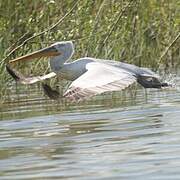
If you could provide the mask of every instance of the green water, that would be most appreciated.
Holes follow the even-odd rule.
[[[22,85],[17,92],[14,86],[11,90],[12,92],[6,103],[1,107],[0,118],[0,179],[6,180],[7,179],[67,179],[139,179],[180,179],[180,92],[177,90],[149,90],[146,92],[141,88],[111,95],[104,95],[88,101],[77,104],[71,104],[63,102],[55,102],[47,99],[42,93],[35,88],[26,89]]]

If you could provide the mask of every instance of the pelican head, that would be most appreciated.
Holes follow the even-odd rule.
[[[11,63],[9,64],[21,61],[30,60],[37,58],[46,57],[50,57],[50,64],[51,68],[53,71],[57,71],[64,63],[66,60],[70,59],[74,52],[74,47],[72,41],[65,41],[61,42],[57,42],[53,44],[46,48],[41,49],[32,53],[19,57],[8,62]]]
[[[59,42],[55,43],[52,45],[50,46],[53,47],[57,50],[58,53],[59,51],[59,55],[55,56],[52,56],[50,59],[50,64],[52,71],[57,72],[61,68],[65,61],[66,61],[71,58],[74,52],[74,46],[72,42],[73,41],[62,41],[64,42]]]

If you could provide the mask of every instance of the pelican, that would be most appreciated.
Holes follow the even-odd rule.
[[[131,64],[109,60],[99,59],[88,57],[81,58],[76,60],[72,62],[66,62],[71,59],[71,58],[74,53],[74,46],[72,41],[65,41],[61,42],[57,42],[46,48],[41,49],[27,55],[22,56],[10,61],[7,65],[7,71],[13,76],[15,80],[23,84],[31,84],[51,78],[57,76],[73,82],[70,85],[63,95],[63,97],[73,101],[79,101],[93,96],[99,94],[106,92],[123,90],[132,84],[137,81],[141,85],[145,88],[161,88],[169,86],[169,83],[161,82],[159,76],[152,71],[146,68],[139,67]],[[50,65],[52,72],[43,76],[27,77],[23,76],[22,74],[11,67],[11,64],[21,61],[29,60],[43,57],[50,57]],[[43,84],[43,87],[46,93],[50,98],[55,99],[59,97],[59,93],[46,84]]]

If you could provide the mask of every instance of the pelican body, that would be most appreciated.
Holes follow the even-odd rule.
[[[161,83],[158,76],[153,72],[146,68],[142,68],[131,64],[109,60],[98,59],[87,57],[81,58],[72,62],[66,62],[71,59],[71,58],[74,53],[74,47],[72,41],[66,41],[64,42],[58,42],[48,47],[24,56],[11,60],[7,66],[8,71],[15,79],[21,83],[26,84],[30,84],[50,78],[54,77],[57,75],[67,80],[72,81],[71,85],[69,87],[65,92],[63,96],[64,97],[74,101],[78,101],[95,95],[110,91],[118,91],[124,89],[132,84],[137,81],[140,84],[145,88],[160,88],[170,86],[166,83]],[[29,77],[25,77],[17,71],[11,68],[10,64],[20,61],[33,59],[40,57],[50,57],[50,65],[52,72],[43,76]],[[52,94],[55,92],[47,85],[43,85],[44,88],[49,97],[53,98]],[[54,99],[56,99],[56,95]]]

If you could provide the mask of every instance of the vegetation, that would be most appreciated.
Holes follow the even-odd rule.
[[[177,67],[180,63],[179,59],[180,55],[179,37],[180,29],[180,0],[75,0],[13,0],[0,0],[0,84],[0,100],[3,96],[12,82],[12,80],[5,70],[5,63],[11,59],[46,46],[57,41],[70,40],[74,40],[76,48],[76,52],[73,58],[77,58],[87,56],[96,57],[106,59],[112,59],[124,61],[138,65],[159,69],[159,65],[162,64],[167,68],[171,66]],[[18,64],[21,71],[27,74],[31,72],[41,74],[47,69],[45,61],[35,61],[32,66],[26,66],[23,64]],[[13,49],[19,46],[19,48]]]

